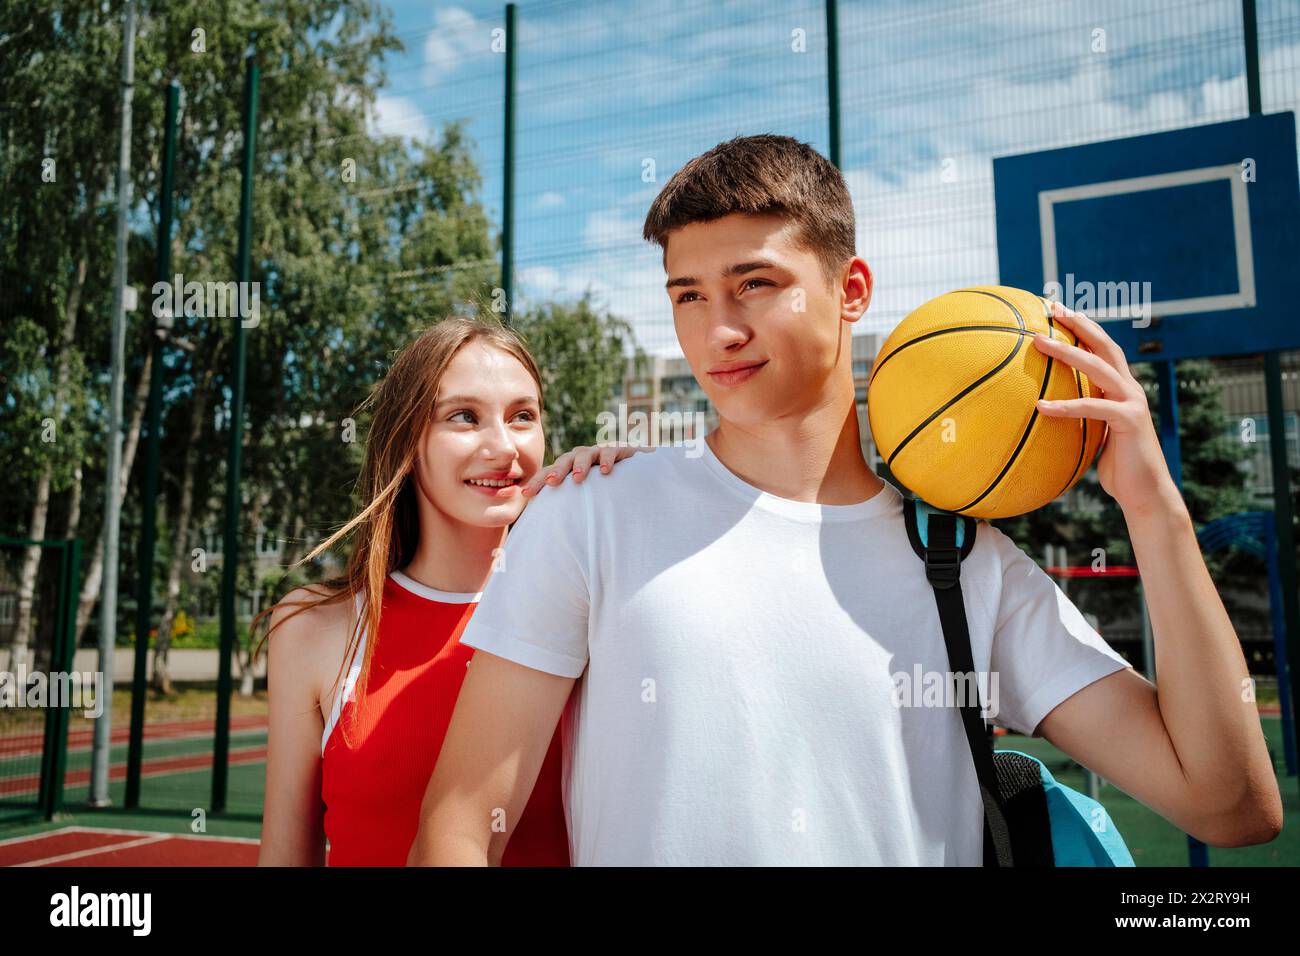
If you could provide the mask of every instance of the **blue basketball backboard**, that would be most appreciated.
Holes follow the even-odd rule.
[[[1288,112],[1137,137],[996,159],[993,163],[1000,283],[1043,293],[1101,321],[1132,362],[1300,348],[1300,194],[1294,114]]]

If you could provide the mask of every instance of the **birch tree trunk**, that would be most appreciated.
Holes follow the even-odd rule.
[[[253,696],[254,688],[254,672],[249,635],[240,629],[237,620],[235,648],[240,680],[239,695],[245,697]],[[258,545],[262,538],[260,530],[261,518],[264,509],[265,499],[259,494],[253,497],[249,518],[250,525],[255,531],[254,546],[252,550],[253,588],[250,597],[253,603],[252,614],[256,616],[259,591],[258,586],[258,560],[260,556]],[[229,557],[223,555],[223,560]]]
[[[139,440],[143,416],[147,399],[152,362],[152,355],[148,353],[132,399],[132,410],[123,449],[121,483],[119,489],[119,499],[124,500],[127,486]],[[98,602],[103,571],[105,529],[101,526],[96,545],[81,593],[76,620],[76,632],[78,643]]]
[[[210,372],[203,385],[195,392],[184,461],[171,558],[169,565],[165,591],[164,610],[155,647],[152,687],[159,693],[169,695],[174,692],[169,674],[168,659],[172,627],[178,607],[182,569],[188,556],[189,529],[193,508],[194,478],[199,442],[207,409],[207,383],[211,378]]]
[[[70,539],[76,537],[79,529],[81,510],[83,470],[80,464],[75,469],[73,486],[70,490],[70,499],[67,523],[66,537]]]
[[[8,670],[15,671],[19,665],[26,663],[31,640],[34,596],[42,549],[32,544],[25,549],[19,579],[16,625]],[[73,344],[80,300],[86,277],[87,259],[84,254],[78,262],[76,274],[66,301],[55,372],[54,413],[59,414],[62,404],[68,376],[68,357]],[[28,526],[28,539],[43,540],[45,536],[52,478],[52,465],[47,462],[38,479],[35,498]]]

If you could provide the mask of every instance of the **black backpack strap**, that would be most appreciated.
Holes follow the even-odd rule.
[[[908,536],[913,549],[924,562],[927,577],[934,592],[950,666],[955,678],[975,672],[960,582],[960,563],[973,547],[976,534],[976,520],[964,516],[932,510],[923,504],[926,527],[923,534],[917,514],[917,501],[905,498],[904,509]],[[989,732],[978,706],[963,698],[957,703],[979,783],[985,818],[984,847],[984,865],[1014,866],[1007,814],[998,787]],[[958,546],[957,531],[959,519],[962,523],[962,541]]]

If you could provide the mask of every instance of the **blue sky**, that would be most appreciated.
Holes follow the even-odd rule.
[[[1247,114],[1239,0],[1181,0],[1160,2],[1001,0],[979,3],[840,0],[842,167],[857,210],[859,252],[874,268],[878,293],[858,331],[886,332],[914,306],[952,287],[997,280],[991,163],[992,157],[1238,118]],[[677,352],[658,249],[640,238],[645,213],[657,190],[686,160],[732,136],[762,132],[787,133],[829,153],[824,15],[822,3],[525,0],[519,6],[516,204],[517,291],[526,300],[573,299],[589,287],[599,301],[632,322],[648,351]],[[428,138],[450,119],[465,119],[484,175],[482,198],[495,223],[501,211],[503,57],[492,50],[493,32],[504,26],[504,3],[391,1],[387,5],[407,50],[390,58],[374,124],[381,131]],[[1293,109],[1300,94],[1300,1],[1264,0],[1259,5],[1264,110]]]

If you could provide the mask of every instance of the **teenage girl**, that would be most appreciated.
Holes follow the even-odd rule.
[[[543,472],[542,381],[533,356],[510,329],[482,321],[455,317],[439,322],[404,349],[368,401],[374,410],[359,486],[366,503],[362,511],[303,560],[310,560],[350,533],[354,540],[345,573],[330,581],[297,589],[269,610],[269,738],[260,865],[403,865],[418,828],[420,805],[474,650],[458,640],[502,551],[508,528],[521,514],[530,495],[570,473],[581,482],[597,453],[603,473],[634,449],[578,447]],[[568,866],[569,848],[560,781],[561,754],[558,728],[521,819],[496,822],[512,833],[501,863],[506,866]]]

